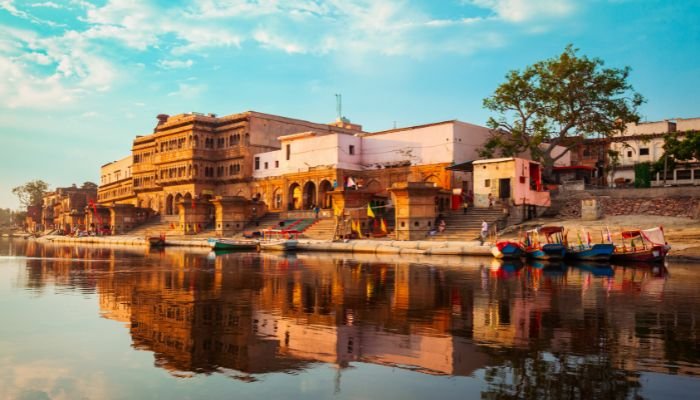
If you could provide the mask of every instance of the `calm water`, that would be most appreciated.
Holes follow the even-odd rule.
[[[246,253],[215,255],[205,251],[81,248],[2,240],[0,246],[0,399],[281,398],[289,399],[558,398],[606,399],[639,398],[698,399],[700,381],[700,265],[672,264],[665,267],[615,267],[539,265],[520,267],[473,258],[422,258],[301,254],[289,256]]]

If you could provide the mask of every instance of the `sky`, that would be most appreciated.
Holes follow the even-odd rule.
[[[48,182],[51,188],[99,181],[99,166],[129,155],[133,137],[151,133],[156,123],[156,115],[198,112],[226,115],[251,110],[318,122],[332,122],[336,117],[336,93],[342,94],[344,116],[370,131],[455,119],[483,125],[490,115],[481,104],[503,80],[507,72],[559,54],[571,43],[584,55],[603,59],[606,67],[632,67],[630,82],[647,100],[640,110],[644,121],[700,116],[700,0],[687,0],[117,0],[0,0],[0,208],[20,206],[10,189],[37,178]]]

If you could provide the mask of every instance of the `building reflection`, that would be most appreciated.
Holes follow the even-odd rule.
[[[301,371],[314,363],[334,364],[340,370],[358,362],[385,365],[436,375],[467,376],[483,370],[487,384],[482,397],[557,397],[557,390],[572,390],[582,397],[636,393],[639,387],[639,371],[694,375],[700,373],[700,328],[697,290],[700,276],[688,269],[678,269],[671,281],[665,267],[616,266],[604,273],[589,267],[556,265],[508,265],[481,259],[446,258],[430,264],[423,258],[299,254],[295,256],[237,253],[206,257],[206,253],[170,250],[143,255],[143,249],[110,249],[45,246],[26,241],[22,250],[28,257],[26,287],[36,291],[48,286],[97,294],[103,317],[124,323],[131,335],[134,348],[154,352],[156,365],[178,376],[216,372],[251,381],[257,373]],[[580,385],[581,380],[600,381],[603,375],[608,383]]]

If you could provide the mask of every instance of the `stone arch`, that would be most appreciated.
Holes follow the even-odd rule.
[[[183,198],[182,194],[181,193],[177,193],[174,198],[173,203],[173,214],[179,214],[179,209],[178,205],[179,205]]]
[[[318,198],[319,206],[325,209],[332,208],[332,198],[329,193],[334,190],[331,183],[328,179],[323,179],[319,184]]]
[[[424,178],[424,182],[429,182],[433,183],[438,187],[442,187],[442,183],[440,178],[433,174],[432,174]]]
[[[302,200],[303,200],[301,187],[298,183],[294,182],[289,186],[287,202],[289,210],[297,210],[302,208]]]
[[[173,215],[174,213],[174,198],[172,194],[168,194],[165,201],[165,214],[168,215]]]
[[[303,209],[311,209],[315,206],[317,201],[316,190],[316,185],[314,181],[308,181],[304,184],[302,197],[303,199]]]
[[[369,192],[375,194],[383,191],[384,189],[379,181],[375,179],[373,179],[367,184],[366,188],[367,192]]]

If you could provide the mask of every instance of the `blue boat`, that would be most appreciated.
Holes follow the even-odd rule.
[[[531,230],[525,232],[523,244],[525,248],[525,252],[528,258],[540,260],[562,260],[565,256],[566,252],[566,248],[563,234],[564,228],[560,226],[545,226],[537,229]],[[540,234],[544,236],[546,241],[544,243],[540,241]]]
[[[566,248],[563,244],[557,243],[548,243],[535,247],[531,247],[526,249],[526,254],[528,258],[540,260],[563,260],[566,254]]]
[[[574,246],[568,249],[567,256],[574,260],[591,261],[605,262],[609,261],[615,249],[614,244],[604,243],[599,244]]]
[[[495,258],[502,259],[518,259],[523,256],[525,250],[523,246],[518,242],[506,240],[497,241],[496,245],[491,248],[491,251]]]

